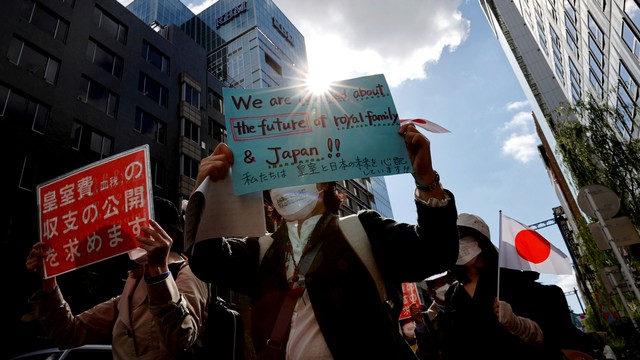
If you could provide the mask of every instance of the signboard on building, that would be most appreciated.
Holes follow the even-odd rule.
[[[228,144],[234,153],[233,176],[234,193],[238,195],[281,187],[330,181],[394,175],[413,171],[403,139],[398,133],[400,122],[389,88],[383,75],[373,75],[334,83],[329,90],[323,93],[312,93],[305,85],[274,88],[252,89],[223,88],[227,129],[230,134]]]
[[[37,198],[40,229],[40,240],[48,245],[48,254],[45,260],[44,268],[46,279],[126,252],[137,248],[136,236],[141,232],[140,226],[147,224],[152,213],[150,201],[151,194],[148,144],[99,161],[37,186]]]

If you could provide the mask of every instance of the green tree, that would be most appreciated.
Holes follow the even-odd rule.
[[[566,106],[558,110],[562,120],[551,127],[556,141],[557,150],[562,154],[563,165],[569,173],[572,181],[577,188],[594,184],[600,184],[610,189],[620,197],[621,205],[620,215],[627,215],[638,229],[640,222],[640,139],[631,137],[620,132],[616,126],[624,121],[623,110],[610,106],[607,101],[600,102],[593,98],[581,100],[574,105]],[[590,271],[618,263],[611,253],[599,250],[587,226],[585,219],[578,219],[579,235],[582,240],[583,256],[580,260],[580,266],[588,266]],[[612,335],[611,344],[620,351],[630,347],[625,345],[634,344],[631,348],[637,349],[636,343],[628,341],[639,338],[636,330],[628,325],[629,320],[623,318],[616,323],[610,324],[608,331]],[[602,283],[591,281],[591,285],[600,302],[621,310],[623,306],[617,297],[609,297]],[[640,266],[640,244],[627,247],[628,259],[636,273]],[[640,351],[632,355],[625,350],[625,355],[635,356],[622,358],[640,358]],[[600,309],[591,309],[592,316],[601,316]],[[636,319],[640,319],[637,314],[638,304],[635,304]]]

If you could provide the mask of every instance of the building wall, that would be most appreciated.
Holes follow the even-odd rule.
[[[184,167],[184,158],[191,158],[196,166],[202,156],[208,155],[220,140],[220,127],[224,120],[220,104],[222,83],[207,72],[205,50],[175,26],[153,30],[115,0],[58,1],[54,0],[18,0],[6,2],[0,15],[0,127],[0,138],[5,174],[7,212],[2,222],[2,254],[11,254],[3,264],[3,273],[12,274],[6,285],[15,293],[7,298],[13,311],[3,314],[2,323],[13,330],[6,341],[11,346],[2,353],[11,353],[28,347],[48,345],[34,322],[22,322],[20,318],[31,310],[26,299],[39,287],[39,280],[23,272],[25,259],[31,247],[39,238],[36,196],[37,185],[105,157],[145,144],[149,145],[153,174],[153,193],[178,202],[188,196],[195,182],[194,168]],[[116,271],[126,271],[128,258],[124,255],[70,273],[59,280],[67,300],[77,312],[120,293],[122,284]],[[185,84],[200,92],[200,102],[183,100]],[[167,102],[152,97],[157,89],[151,84],[161,86]],[[138,127],[137,119],[143,110],[145,118],[152,121]],[[149,86],[140,91],[141,74]],[[200,126],[186,126],[189,122]]]

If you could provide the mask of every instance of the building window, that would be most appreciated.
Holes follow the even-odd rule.
[[[55,39],[64,43],[66,42],[67,35],[69,26],[69,22],[61,18],[57,14],[41,5],[30,0],[23,0],[22,10],[20,17],[32,24]]]
[[[35,189],[36,183],[37,170],[38,168],[37,157],[33,156],[31,157],[25,156],[23,161],[23,165],[21,170],[19,182],[18,187],[23,190],[32,191]]]
[[[58,74],[60,66],[60,62],[58,60],[54,59],[44,52],[33,47],[19,38],[13,37],[10,42],[7,57],[9,61],[27,70],[34,75],[38,77],[42,77],[45,81],[51,84],[56,84]]]
[[[81,152],[88,153],[96,156],[100,159],[113,155],[112,143],[113,145],[113,139],[90,127],[90,126],[82,124],[78,122],[73,123],[70,139],[72,148]]]
[[[223,114],[224,114],[223,107],[223,102],[222,98],[215,93],[212,89],[208,89],[208,106],[215,109],[219,112]]]
[[[604,34],[600,27],[590,13],[588,16],[588,20],[589,32],[597,43],[597,44],[600,48],[604,48],[605,44]]]
[[[579,58],[578,45],[578,31],[576,27],[577,18],[575,10],[572,4],[568,2],[565,2],[565,21],[566,35],[566,39],[568,46],[574,54]]]
[[[182,154],[181,156],[182,170],[182,175],[186,176],[194,180],[198,179],[197,178],[199,163],[199,161],[192,158],[186,155]]]
[[[228,74],[231,79],[238,79],[243,77],[242,74],[245,69],[244,64],[244,58],[242,52],[241,54],[242,47],[237,49],[228,55],[227,60],[228,58]]]
[[[115,39],[121,43],[126,45],[127,37],[127,27],[118,21],[112,16],[99,7],[96,7],[94,11],[94,20],[97,25],[105,34],[113,39]]]
[[[573,61],[569,58],[570,77],[570,81],[572,97],[572,100],[574,104],[581,98],[581,80],[580,73]]]
[[[200,127],[193,122],[188,120],[188,119],[183,118],[182,121],[182,135],[187,138],[197,143],[199,143],[200,139]]]
[[[165,178],[166,168],[164,163],[154,158],[151,158],[151,169],[152,179],[153,185],[159,188],[165,188]]]
[[[550,31],[551,41],[553,53],[554,63],[555,72],[558,78],[564,86],[565,82],[564,73],[564,69],[562,55],[562,50],[561,45],[560,38],[552,26],[549,27]]]
[[[195,107],[198,108],[200,107],[200,91],[196,89],[190,85],[186,83],[182,83],[182,100]]]
[[[634,31],[632,30],[631,25],[627,23],[627,20],[623,21],[622,38],[625,43],[631,51],[636,58],[640,60],[640,48],[639,44],[640,42],[638,37]]]
[[[83,76],[80,89],[80,94],[79,98],[81,101],[91,105],[101,111],[106,113],[109,117],[117,117],[118,100],[119,100],[117,95],[95,81]]]
[[[215,120],[211,118],[209,118],[209,132],[210,130],[209,136],[210,136],[218,141],[222,143],[226,143],[227,141],[227,131],[224,125],[223,125],[219,123]]]
[[[156,67],[162,72],[168,75],[170,70],[170,62],[169,58],[145,40],[142,47],[142,57],[149,63]]]
[[[623,115],[623,119],[618,119],[618,123],[617,125],[622,134],[626,139],[630,138],[635,130],[633,119],[637,118],[638,112],[638,106],[637,102],[639,93],[638,86],[638,82],[633,77],[628,69],[623,62],[620,62],[619,71],[619,82],[617,98],[618,104],[618,108]]]
[[[277,61],[270,56],[265,52],[264,55],[266,64],[268,64],[278,75],[282,76],[282,68],[277,62]]]
[[[547,57],[548,55],[548,49],[544,23],[539,15],[540,14],[536,14],[536,21],[538,36],[540,47],[544,52]]]
[[[589,71],[589,78],[590,82],[598,95],[603,96],[603,86],[604,76],[602,71],[599,67],[594,57],[590,54]]]
[[[640,30],[640,8],[636,2],[634,1],[625,1],[624,3],[623,1],[624,7],[624,12],[634,25],[634,27],[636,31]]]
[[[104,70],[118,78],[122,78],[123,64],[124,60],[109,49],[98,43],[92,39],[89,40],[86,52],[86,57],[88,61],[97,65]]]
[[[166,124],[162,122],[154,116],[138,108],[137,107],[135,118],[135,130],[142,134],[143,134],[161,144],[166,144],[166,139],[167,133]]]
[[[0,116],[6,119],[21,121],[30,126],[32,131],[42,134],[44,134],[46,129],[50,114],[50,107],[34,99],[17,92],[0,84]]]
[[[557,16],[557,12],[555,8],[555,1],[553,0],[548,0],[547,3],[547,9],[556,23],[557,23],[558,19]]]
[[[167,106],[168,91],[166,87],[162,86],[160,83],[143,73],[140,73],[138,90],[144,95],[166,108]]]

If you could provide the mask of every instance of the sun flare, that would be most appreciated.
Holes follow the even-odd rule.
[[[331,83],[326,76],[315,74],[309,74],[305,81],[307,89],[313,94],[317,95],[322,94],[328,91],[331,85]]]

